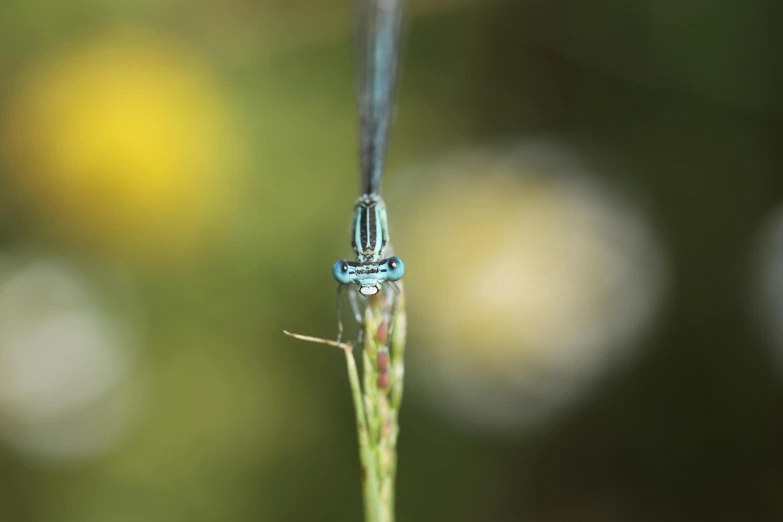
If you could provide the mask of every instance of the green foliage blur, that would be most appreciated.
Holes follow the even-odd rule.
[[[352,408],[342,355],[284,337],[282,329],[331,338],[336,332],[333,262],[349,254],[349,218],[358,191],[351,2],[270,0],[50,1],[5,0],[0,7],[0,268],[3,277],[32,260],[53,260],[77,274],[94,305],[116,325],[124,377],[96,418],[115,419],[103,443],[88,443],[75,455],[61,442],[76,419],[48,418],[37,424],[0,389],[0,522],[305,521],[361,520],[361,494]],[[753,311],[754,254],[759,234],[783,195],[779,133],[783,113],[778,33],[771,4],[759,1],[686,2],[409,0],[398,100],[385,187],[395,242],[414,235],[413,219],[396,217],[419,192],[418,182],[395,183],[394,174],[452,153],[542,135],[567,143],[593,164],[622,165],[597,176],[639,194],[665,249],[672,281],[660,313],[632,361],[605,375],[572,408],[532,428],[494,431],[448,415],[426,398],[426,376],[411,362],[402,412],[397,514],[400,521],[604,522],[783,520],[783,459],[778,447],[783,437],[783,372]],[[65,88],[71,70],[88,71],[101,60],[100,46],[117,34],[132,34],[131,45],[163,49],[147,86],[157,104],[129,112],[172,118],[171,134],[132,134],[144,158],[134,158],[105,136],[127,135],[98,111],[90,128],[57,126],[68,119],[33,97],[75,100],[69,111],[92,114],[97,94]],[[408,285],[408,353],[428,351],[414,286]],[[194,153],[227,168],[215,178],[189,178]],[[167,186],[151,173],[162,163],[178,173]],[[59,155],[62,135],[86,153]],[[0,381],[15,368],[0,350]],[[91,45],[98,45],[97,62],[79,60]],[[173,107],[182,92],[199,102]],[[468,277],[470,268],[453,258],[454,269]],[[193,140],[168,144],[180,131]],[[94,142],[108,151],[97,161]]]

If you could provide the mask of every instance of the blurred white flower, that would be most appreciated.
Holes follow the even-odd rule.
[[[130,412],[129,396],[123,388],[128,370],[127,333],[124,340],[109,317],[100,311],[84,280],[63,265],[50,261],[39,260],[0,272],[0,435],[12,447],[38,459],[70,459],[100,454],[113,446],[125,430]]]
[[[775,360],[783,371],[783,207],[779,207],[766,222],[759,237],[756,241],[756,254],[752,268],[755,285],[751,298],[751,307],[756,327],[760,330],[763,338],[773,352]]]
[[[564,150],[548,144],[528,144],[503,153],[489,150],[462,154],[429,167],[416,167],[417,196],[398,206],[404,198],[388,197],[393,225],[403,232],[393,234],[399,255],[405,260],[412,342],[409,367],[435,405],[472,423],[502,430],[540,421],[583,394],[588,384],[633,347],[654,316],[663,295],[666,273],[661,249],[639,207],[633,201],[598,185]]]

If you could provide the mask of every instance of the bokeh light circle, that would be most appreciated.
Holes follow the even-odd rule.
[[[202,244],[214,226],[230,214],[239,155],[238,137],[228,101],[217,80],[197,54],[154,33],[131,31],[101,35],[56,49],[21,76],[11,97],[0,132],[0,160],[4,163],[21,195],[29,199],[45,228],[100,249],[121,255],[159,258],[188,251],[192,246]]]
[[[752,274],[753,286],[751,294],[751,309],[753,325],[759,332],[767,347],[771,350],[774,361],[780,370],[781,377],[783,377],[783,207],[778,207],[764,223],[761,233],[756,239],[755,255],[752,260]]]
[[[512,429],[541,421],[584,394],[590,383],[631,351],[654,318],[665,290],[666,272],[663,251],[646,216],[632,198],[602,185],[566,150],[549,142],[530,142],[509,150],[485,150],[463,153],[431,165],[409,169],[420,185],[401,211],[393,203],[390,208],[396,245],[410,269],[406,274],[412,342],[409,367],[427,397],[442,410],[472,424],[494,429]]]
[[[91,291],[87,280],[74,269],[58,261],[41,258],[21,264],[6,264],[0,272],[0,436],[9,446],[36,459],[48,462],[67,461],[101,455],[116,446],[127,432],[133,408],[132,392],[129,388],[130,334],[105,312]]]

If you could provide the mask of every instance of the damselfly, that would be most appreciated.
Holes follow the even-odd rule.
[[[338,343],[343,331],[340,301],[341,290],[347,285],[356,285],[360,294],[368,298],[380,293],[384,282],[389,282],[397,295],[399,291],[394,282],[402,278],[405,264],[397,257],[385,257],[389,238],[386,210],[381,194],[381,178],[386,154],[397,72],[403,0],[360,0],[358,31],[358,100],[360,120],[360,195],[355,205],[351,239],[356,261],[341,260],[334,264],[333,275],[338,284]],[[392,306],[391,323],[397,306]],[[358,321],[362,321],[353,306]]]

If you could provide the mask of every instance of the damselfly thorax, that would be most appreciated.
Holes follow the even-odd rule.
[[[389,239],[385,204],[380,196],[375,194],[364,194],[358,198],[354,208],[354,212],[352,240],[352,246],[356,254],[358,263],[376,262],[380,260]]]
[[[358,286],[359,293],[365,296],[372,296],[380,292],[383,282],[400,280],[404,272],[404,265],[400,259],[394,256],[384,259],[383,255],[389,240],[386,211],[382,198],[376,194],[365,194],[360,196],[355,205],[352,236],[352,245],[357,257],[356,261],[339,261],[334,265],[333,274],[336,280],[342,284],[354,284]]]

